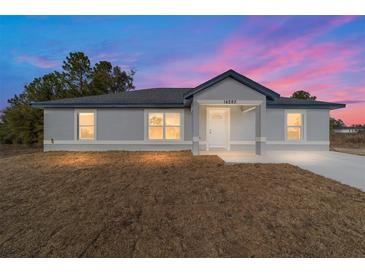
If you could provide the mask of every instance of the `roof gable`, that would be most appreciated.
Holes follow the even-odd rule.
[[[270,99],[273,100],[280,97],[280,94],[279,94],[244,76],[240,74],[233,70],[229,70],[209,80],[194,88],[185,95],[186,100],[187,99],[198,93],[203,90],[214,85],[219,82],[224,80],[230,77],[231,78],[243,84],[264,95]]]

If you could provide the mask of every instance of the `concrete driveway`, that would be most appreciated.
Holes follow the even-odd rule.
[[[288,163],[332,179],[359,189],[365,192],[365,157],[349,154],[330,151],[288,151],[284,152],[280,151],[269,151],[263,156],[250,155],[238,152],[223,152],[218,154],[225,162],[236,163]]]

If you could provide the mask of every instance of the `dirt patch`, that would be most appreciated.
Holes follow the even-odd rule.
[[[81,152],[69,153],[57,152],[36,153],[0,158],[0,256],[5,257],[365,257],[365,193],[287,164],[244,164],[226,165],[217,156],[204,156],[194,157],[188,152],[154,153],[140,152]]]
[[[26,154],[34,153],[38,152],[42,152],[42,146],[38,145],[31,146],[23,145],[4,145],[0,144],[0,158],[3,158],[12,156],[16,156]]]

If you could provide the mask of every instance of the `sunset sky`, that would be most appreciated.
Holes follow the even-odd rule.
[[[0,16],[0,108],[5,108],[7,99],[22,91],[23,86],[34,78],[55,70],[60,70],[65,57],[71,51],[84,51],[90,58],[92,63],[106,60],[125,69],[136,69],[135,84],[137,89],[151,87],[193,87],[231,68],[285,96],[289,96],[295,90],[303,89],[316,96],[319,100],[347,103],[347,108],[331,112],[331,116],[342,119],[349,125],[356,123],[365,123],[365,16],[356,17],[350,16],[95,16],[91,17],[79,16],[30,16]]]

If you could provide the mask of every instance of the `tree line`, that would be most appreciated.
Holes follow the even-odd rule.
[[[43,110],[30,107],[31,102],[53,100],[67,98],[125,92],[135,89],[133,82],[135,73],[133,70],[129,71],[124,71],[118,66],[113,66],[109,61],[101,61],[97,63],[92,67],[89,58],[82,52],[71,52],[63,62],[62,71],[55,71],[38,78],[34,78],[32,82],[26,85],[21,93],[8,100],[8,106],[2,111],[0,119],[0,143],[21,144],[43,143]]]

